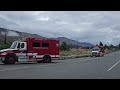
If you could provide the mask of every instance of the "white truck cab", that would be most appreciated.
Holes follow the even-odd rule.
[[[11,49],[12,49],[19,50],[17,49],[22,50],[26,50],[27,48],[27,43],[25,42],[24,42],[17,41],[13,42],[10,48]]]

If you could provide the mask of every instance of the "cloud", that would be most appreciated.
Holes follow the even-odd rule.
[[[49,17],[40,17],[42,18],[37,18],[37,20],[44,21],[48,21],[49,19]]]
[[[78,40],[82,42],[89,42],[95,44],[100,42],[98,41],[102,41],[104,43],[111,43],[115,45],[119,44],[120,26],[120,12],[118,11],[0,11],[0,27],[10,28],[11,29],[20,31],[25,32],[38,34],[43,36],[52,37],[56,37],[63,36],[67,37],[71,39]]]

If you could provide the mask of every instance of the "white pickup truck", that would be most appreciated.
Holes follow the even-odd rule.
[[[91,51],[91,57],[95,56],[96,57],[101,57],[105,55],[103,54],[105,53],[101,52],[100,48],[93,48]]]

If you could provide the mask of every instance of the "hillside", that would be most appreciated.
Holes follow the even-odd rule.
[[[0,28],[0,42],[3,42],[4,40],[5,32],[7,36],[7,40],[6,38],[7,42],[11,42],[10,43],[14,41],[19,39],[20,38],[29,37],[42,38],[46,38],[41,36],[40,35],[27,33],[25,32],[21,32],[13,30],[6,29],[4,28]]]
[[[69,39],[65,37],[58,37],[57,39],[61,41],[61,42],[65,41],[65,42],[70,45],[74,45],[78,46],[76,45],[84,47],[88,47],[95,46],[93,44],[84,42],[80,42],[70,39]]]
[[[23,37],[28,37],[41,38],[47,38],[42,36],[41,36],[37,34],[32,34],[24,32],[14,31],[16,30],[11,30],[3,28],[0,28],[0,43],[4,41],[4,37],[6,35],[4,34],[5,32],[7,36],[7,40],[6,38],[7,42],[9,42],[10,43],[16,40],[17,40],[22,37],[25,38]],[[94,45],[89,43],[83,42],[78,42],[74,40],[69,39],[65,37],[60,37],[56,38],[53,39],[61,40],[59,41],[61,42],[65,41],[65,42],[70,45],[75,45],[76,47],[76,45],[84,47],[88,47],[89,46],[90,47]]]

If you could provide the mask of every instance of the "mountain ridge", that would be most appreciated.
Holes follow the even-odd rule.
[[[13,30],[2,28],[0,28],[0,40],[1,42],[4,41],[4,35],[6,32],[7,38],[7,42],[8,42],[12,43],[13,41],[18,40],[18,39],[24,37],[22,38],[27,37],[41,38],[46,38],[48,37],[44,37],[42,36],[37,34],[33,34],[24,32],[20,32],[20,31]],[[59,37],[55,38],[52,39],[55,39],[60,40],[61,44],[64,40],[67,44],[72,45],[76,45],[74,46],[78,45],[76,46],[88,47],[95,46],[93,44],[85,42],[79,42],[75,40],[70,39],[65,37]]]

